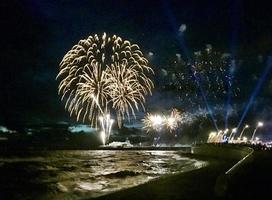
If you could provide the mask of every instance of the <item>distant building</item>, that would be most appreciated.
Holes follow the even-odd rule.
[[[128,139],[128,137],[125,142],[119,142],[115,141],[108,144],[109,147],[115,147],[113,148],[124,147],[133,147],[133,146]]]

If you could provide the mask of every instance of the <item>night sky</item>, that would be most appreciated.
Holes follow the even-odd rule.
[[[272,23],[271,6],[261,1],[194,1],[138,0],[120,1],[100,0],[78,1],[65,1],[10,0],[1,2],[0,20],[1,24],[0,94],[0,122],[37,122],[67,120],[69,116],[57,94],[57,84],[55,80],[59,63],[66,52],[81,39],[96,33],[101,34],[105,32],[109,34],[115,34],[138,44],[146,55],[150,52],[155,53],[150,63],[158,71],[162,68],[166,68],[177,53],[185,56],[184,45],[190,54],[210,44],[215,48],[221,51],[234,53],[236,57],[245,61],[249,64],[239,72],[246,75],[240,77],[240,83],[246,91],[240,99],[247,99],[249,94],[265,66],[265,61],[272,49]],[[263,115],[264,110],[271,112],[270,104],[272,89],[267,86],[271,77],[271,72],[258,97],[258,101],[266,102],[259,105],[257,111]],[[178,29],[183,23],[187,27],[183,35],[184,43],[179,38]],[[248,76],[255,77],[251,86]],[[253,64],[258,59],[263,58],[258,65]],[[272,119],[268,113],[265,120]]]

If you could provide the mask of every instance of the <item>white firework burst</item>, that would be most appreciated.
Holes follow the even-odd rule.
[[[148,62],[141,51],[138,45],[132,44],[127,40],[123,40],[116,35],[108,36],[104,33],[101,38],[98,35],[90,36],[87,39],[81,40],[66,53],[60,64],[60,70],[57,77],[60,81],[58,90],[62,97],[62,100],[66,101],[65,107],[70,113],[70,115],[75,115],[78,120],[89,120],[92,125],[97,125],[97,118],[104,113],[108,113],[113,109],[117,114],[118,122],[119,126],[121,121],[125,116],[135,115],[135,110],[139,110],[139,104],[144,109],[145,95],[151,94],[151,90],[154,86],[152,81],[149,77],[149,74],[153,74],[152,68],[148,66]]]

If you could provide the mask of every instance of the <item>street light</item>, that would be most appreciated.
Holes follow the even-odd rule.
[[[247,137],[243,137],[243,141],[246,142],[247,142],[248,138],[247,140]]]
[[[253,142],[253,140],[257,130],[258,130],[258,128],[263,126],[264,125],[263,122],[258,122],[256,128],[254,130],[250,141]]]
[[[227,135],[229,131],[229,129],[227,128],[223,131],[222,140],[223,142],[224,140],[224,139]]]
[[[216,132],[210,132],[207,142],[210,143],[211,143],[215,142],[215,138],[217,134]]]
[[[230,129],[226,128],[223,133],[223,135],[228,135],[226,134],[230,131],[228,130]]]
[[[220,143],[221,141],[223,136],[222,133],[225,133],[221,130],[220,129],[217,133],[216,143]]]
[[[245,129],[249,128],[249,125],[246,124],[240,134],[239,138],[242,139],[242,136],[245,130]]]
[[[237,132],[237,128],[233,128],[229,137],[229,140],[232,140],[233,137],[231,136],[235,135],[233,134]]]

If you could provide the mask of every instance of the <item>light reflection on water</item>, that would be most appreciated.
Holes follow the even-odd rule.
[[[78,199],[96,197],[107,193],[141,184],[164,175],[172,174],[191,170],[205,166],[208,163],[182,156],[176,151],[126,151],[99,150],[95,151],[56,151],[40,152],[10,157],[0,157],[0,175],[6,177],[0,181],[3,186],[0,191],[6,195],[13,195],[12,198],[27,199]],[[7,191],[14,191],[11,194]]]

